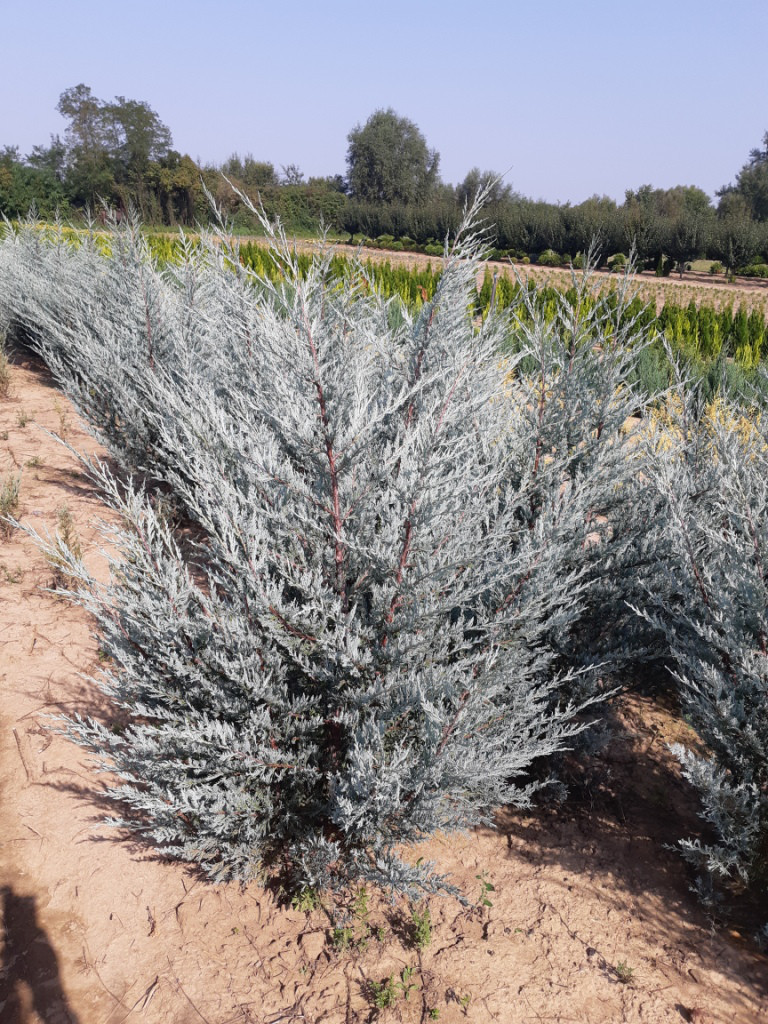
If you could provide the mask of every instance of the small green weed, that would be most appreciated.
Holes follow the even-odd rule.
[[[355,941],[355,933],[353,928],[349,926],[343,926],[334,928],[331,937],[331,943],[334,949],[339,952],[346,952],[351,948]]]
[[[436,1007],[431,1007],[428,1012],[428,1018],[431,1020],[438,1020],[440,1016],[440,1010]]]
[[[398,995],[393,974],[389,978],[381,982],[370,981],[371,999],[374,1006],[378,1009],[385,1009],[395,1004]]]
[[[377,1009],[385,1009],[394,1005],[401,995],[408,1002],[411,992],[419,987],[411,980],[416,970],[412,967],[407,967],[402,970],[399,980],[395,980],[395,974],[380,982],[371,981],[370,985],[371,997],[373,1004]]]
[[[17,426],[20,428],[25,428],[29,421],[30,417],[26,411],[22,409],[19,412],[17,416]]]
[[[432,940],[432,925],[430,912],[429,908],[425,905],[422,910],[415,906],[411,908],[412,941],[417,949],[422,950],[429,946]]]
[[[26,462],[25,466],[32,468],[40,468],[43,464],[42,459],[38,456],[34,456]]]
[[[369,913],[369,894],[365,886],[362,886],[357,892],[352,903],[352,915],[359,921],[367,924]]]
[[[318,894],[314,888],[306,887],[292,897],[291,904],[293,909],[306,913],[312,912],[320,907],[320,900]]]
[[[382,926],[372,928],[369,922],[369,893],[364,885],[357,890],[341,916],[341,921],[334,928],[331,934],[331,945],[339,952],[346,952],[352,949],[362,952],[366,949],[371,938],[375,937],[379,942],[383,940],[385,932]]]
[[[623,984],[631,984],[634,978],[635,971],[623,961],[619,961],[616,965],[614,969],[617,979]]]
[[[492,883],[488,881],[485,870],[476,876],[480,883],[480,891],[477,906],[491,908],[493,904],[488,897],[488,893],[495,892],[495,887]]]

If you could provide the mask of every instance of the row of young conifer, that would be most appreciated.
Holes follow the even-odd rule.
[[[710,388],[726,373],[731,389],[746,390],[759,386],[760,375],[752,373],[768,355],[765,314],[760,308],[747,309],[746,304],[726,305],[719,309],[692,300],[684,307],[668,300],[657,314],[654,305],[634,297],[622,314],[642,326],[653,343],[653,356],[641,361],[639,383],[651,395],[668,387],[674,376],[673,361],[666,358],[666,347],[670,348],[675,357],[684,361],[689,374],[707,381]],[[556,318],[562,290],[553,285],[528,284],[506,273],[493,273],[487,266],[474,305],[476,316],[487,317],[492,305],[501,310],[514,307],[518,316],[526,317],[529,302],[521,302],[521,290],[528,287],[529,298],[548,319]],[[385,298],[398,297],[414,312],[432,298],[441,272],[430,263],[422,268],[365,260],[366,273]],[[281,270],[265,245],[248,242],[240,245],[238,251],[241,264],[274,282],[280,281]],[[153,255],[162,262],[175,260],[180,250],[176,238],[154,234],[147,239]],[[330,266],[334,275],[341,276],[350,268],[350,258],[336,253]],[[296,256],[301,274],[306,274],[312,262],[308,252]],[[565,289],[566,300],[572,303],[576,298],[576,290],[572,287]],[[608,294],[606,301],[617,301]]]
[[[180,242],[175,258],[158,265],[136,223],[115,227],[106,250],[95,234],[72,246],[62,231],[28,224],[7,232],[0,246],[0,328],[37,350],[122,469],[86,463],[116,515],[109,537],[116,554],[110,584],[99,584],[59,537],[38,539],[70,573],[73,597],[95,616],[109,660],[98,681],[115,708],[108,720],[72,715],[64,727],[108,769],[120,825],[144,836],[166,855],[198,863],[213,879],[281,877],[299,889],[373,880],[395,892],[455,890],[409,847],[430,834],[489,822],[501,803],[527,808],[540,790],[552,792],[563,752],[584,750],[604,704],[637,677],[662,668],[701,744],[675,753],[700,798],[704,826],[693,840],[670,833],[697,872],[702,894],[740,885],[765,901],[768,839],[768,422],[760,413],[760,395],[711,399],[680,376],[652,397],[638,384],[641,363],[653,346],[645,311],[634,306],[629,277],[602,295],[587,270],[574,276],[569,292],[542,295],[527,287],[478,318],[476,281],[484,243],[474,230],[475,206],[419,303],[386,297],[371,268],[326,252],[299,258],[277,233],[268,264],[208,236]]]
[[[684,306],[667,300],[657,313],[653,304],[634,297],[622,314],[642,326],[651,341],[651,350],[640,360],[638,383],[650,396],[669,386],[674,377],[674,361],[666,357],[667,350],[684,363],[687,374],[701,381],[712,396],[725,375],[730,390],[747,393],[761,386],[762,373],[755,373],[768,356],[765,314],[760,308],[749,309],[746,304],[727,304],[718,309],[692,300]],[[556,317],[562,290],[553,285],[527,283],[505,273],[492,273],[487,266],[474,303],[475,316],[486,318],[492,306],[500,311],[514,306],[517,317],[524,317],[531,302],[549,319]],[[384,298],[398,297],[413,313],[433,298],[441,270],[430,262],[422,268],[368,260],[364,262],[366,276]],[[237,257],[241,265],[277,284],[284,272],[267,245],[248,241],[237,246]],[[175,235],[147,235],[148,248],[161,267],[183,258],[184,246]],[[354,265],[354,260],[337,252],[331,257],[330,270],[340,278]],[[295,258],[300,274],[306,275],[313,260],[308,252],[297,252]],[[76,246],[84,233],[64,227],[63,234]],[[575,288],[565,288],[566,300],[575,301]],[[110,250],[107,236],[99,235],[103,252]],[[520,300],[524,287],[530,292],[525,303]],[[617,301],[609,289],[608,302]]]

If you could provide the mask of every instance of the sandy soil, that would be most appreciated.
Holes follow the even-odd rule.
[[[496,829],[434,839],[419,851],[451,876],[477,905],[465,909],[449,900],[431,900],[431,942],[417,949],[408,908],[371,899],[369,915],[353,917],[350,943],[334,942],[329,915],[320,909],[303,914],[256,885],[212,887],[183,865],[168,863],[99,823],[104,811],[101,782],[81,750],[50,730],[46,716],[62,711],[99,712],[104,700],[86,676],[98,670],[98,644],[85,613],[42,589],[51,583],[52,570],[27,536],[19,531],[0,541],[0,867],[3,958],[0,973],[0,1020],[5,1024],[184,1024],[229,1022],[335,1024],[369,1021],[528,1022],[755,1024],[768,1018],[768,961],[745,936],[750,925],[712,928],[688,890],[689,879],[681,859],[662,845],[696,828],[695,803],[664,747],[686,727],[643,697],[624,698],[615,713],[616,739],[585,769],[575,802],[533,814],[502,812]],[[38,365],[21,357],[13,367],[12,397],[0,401],[0,481],[22,469],[20,519],[38,529],[55,529],[58,510],[67,505],[90,567],[105,572],[96,522],[104,511],[69,453],[39,428],[61,431],[76,448],[93,453],[98,448]],[[372,984],[392,976],[402,985],[392,988],[393,1006],[376,1008]],[[479,905],[483,890],[493,906]]]

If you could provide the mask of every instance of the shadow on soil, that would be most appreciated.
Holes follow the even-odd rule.
[[[673,742],[695,743],[695,738],[671,708],[646,698],[632,695],[604,713],[610,727],[611,739],[600,753],[580,760],[569,786],[570,799],[560,806],[539,808],[528,813],[506,808],[497,815],[498,833],[506,837],[509,857],[529,859],[538,866],[555,865],[562,870],[562,909],[566,907],[572,891],[584,885],[602,889],[603,902],[644,922],[648,932],[659,936],[659,966],[695,982],[698,955],[764,1000],[768,993],[768,956],[759,952],[752,937],[768,916],[768,906],[758,906],[748,895],[734,890],[716,907],[706,912],[691,889],[696,879],[674,847],[679,838],[712,839],[699,816],[699,796],[683,777],[666,744]],[[601,957],[604,952],[585,947],[585,955]],[[700,940],[702,933],[709,936],[703,944]],[[682,1019],[689,1019],[681,1006]]]
[[[4,934],[3,962],[0,971],[0,1019],[11,1024],[24,1024],[28,1021],[39,1020],[46,1024],[79,1024],[79,1019],[70,1007],[60,979],[57,955],[46,934],[37,921],[35,898],[17,895],[11,887],[5,885],[0,891],[2,898],[2,919]]]

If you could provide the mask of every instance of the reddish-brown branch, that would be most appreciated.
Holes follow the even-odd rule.
[[[402,596],[399,592],[399,588],[402,581],[404,571],[409,553],[412,534],[412,522],[411,517],[415,507],[415,499],[411,506],[409,516],[406,520],[405,525],[405,535],[397,570],[395,580],[397,588],[396,592],[393,596],[385,621],[390,625],[394,619],[395,612],[402,602]],[[386,647],[387,641],[387,637],[385,634],[382,640],[382,647]]]
[[[755,560],[762,584],[765,586],[766,580],[764,565],[760,549],[758,536],[755,527],[750,509],[748,507],[746,514],[755,553]],[[768,654],[765,632],[760,628],[758,637],[761,653],[764,655]]]
[[[541,391],[538,405],[537,424],[537,432],[536,451],[533,472],[534,480],[538,472],[543,444],[542,429],[545,404],[545,372],[542,359],[541,386]]]
[[[305,310],[304,323],[315,372],[315,384],[320,412],[320,418],[324,434],[331,486],[332,510],[332,520],[334,540],[334,555],[337,591],[340,597],[344,611],[349,611],[345,566],[346,551],[342,540],[343,530],[343,518],[341,509],[337,462],[331,438],[324,390],[320,378],[319,358]]]
[[[444,727],[441,735],[441,739],[436,752],[437,758],[441,755],[448,741],[455,730],[457,724],[460,716],[469,698],[470,694],[470,690],[465,690],[462,694],[460,698],[458,707],[451,721]]]
[[[285,617],[281,615],[273,605],[268,605],[269,610],[285,629],[286,631],[300,639],[308,641],[314,644],[318,643],[317,638],[293,626]]]
[[[145,309],[145,318],[148,346],[148,359],[150,368],[154,369],[154,362],[153,339],[148,299],[145,282],[142,275],[141,282],[142,292]]]

